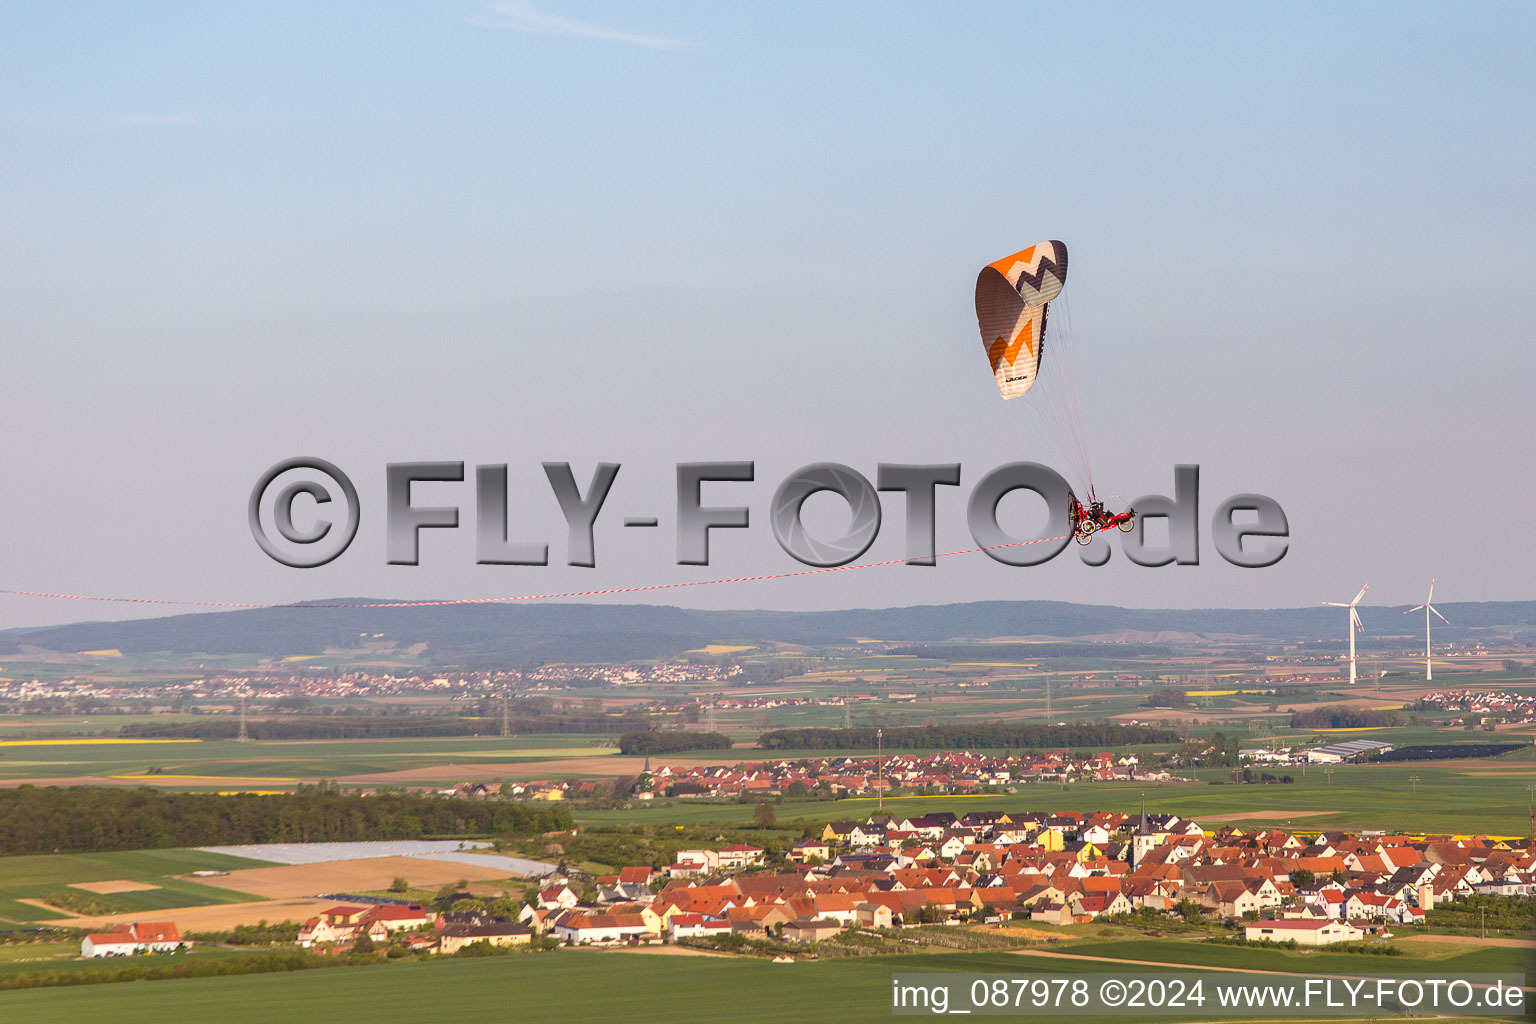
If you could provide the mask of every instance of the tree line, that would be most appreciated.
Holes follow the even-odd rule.
[[[572,827],[572,816],[565,807],[502,801],[474,802],[411,794],[347,795],[325,787],[284,794],[247,794],[227,795],[106,787],[22,787],[0,790],[0,854],[106,851],[254,843],[390,840],[467,836],[509,835],[525,836]]]
[[[674,753],[688,751],[729,749],[733,744],[730,736],[717,732],[659,731],[633,731],[622,734],[618,740],[619,751],[625,755],[642,755]]]
[[[1301,729],[1340,729],[1388,727],[1406,725],[1407,720],[1405,716],[1394,710],[1380,710],[1320,707],[1312,710],[1293,712],[1291,719],[1291,727]]]
[[[1015,723],[954,723],[954,724],[896,727],[883,729],[883,747],[890,749],[1034,748],[1107,747],[1175,742],[1180,737],[1171,729],[1103,723],[1078,723],[1065,726]],[[816,750],[872,749],[877,746],[876,729],[871,727],[846,728],[801,728],[772,730],[759,736],[758,747],[767,750],[809,749]]]

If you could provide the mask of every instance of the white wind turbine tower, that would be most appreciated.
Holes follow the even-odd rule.
[[[1368,589],[1370,583],[1366,583],[1350,603],[1345,604],[1337,602],[1323,602],[1324,606],[1343,607],[1349,608],[1349,662],[1350,684],[1355,685],[1357,677],[1356,666],[1355,632],[1364,630],[1356,607]]]
[[[1408,614],[1415,611],[1424,610],[1426,617],[1426,638],[1425,657],[1426,681],[1432,680],[1432,668],[1430,634],[1431,614],[1440,617],[1445,624],[1450,625],[1447,619],[1431,604],[1435,582],[1433,578],[1425,604],[1407,610],[1403,614]]]

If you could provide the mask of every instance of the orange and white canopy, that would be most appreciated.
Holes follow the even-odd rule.
[[[1055,240],[1034,245],[983,267],[977,281],[975,303],[981,338],[1003,399],[1017,398],[1029,391],[1037,379],[1045,340],[1048,304],[1058,296],[1064,284],[1067,267],[1067,251],[1064,243]]]

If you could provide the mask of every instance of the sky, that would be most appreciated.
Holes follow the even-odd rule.
[[[1201,465],[1200,565],[1086,567],[1071,548],[1043,567],[1008,567],[985,556],[604,598],[702,607],[814,609],[1042,598],[1143,607],[1280,607],[1348,599],[1369,580],[1368,603],[1418,603],[1433,575],[1440,602],[1532,599],[1536,356],[1529,279],[1536,224],[1536,139],[1528,125],[1536,9],[1526,4],[710,4],[422,0],[360,3],[5,3],[0,21],[0,589],[256,604],[339,597],[471,598],[644,586],[802,569],[775,544],[766,513],[778,482],[806,463],[843,462],[873,479],[878,463],[961,463],[961,486],[939,490],[938,547],[973,547],[964,519],[969,489],[994,466],[1049,456],[997,395],[974,324],[974,277],[983,264],[1048,237],[1068,244],[1070,334],[1098,490],[1123,500],[1172,492],[1175,464]],[[384,465],[424,459],[510,465],[512,537],[551,544],[549,567],[475,565],[473,481],[416,486],[417,503],[460,505],[461,529],[424,531],[419,566],[385,564]],[[327,458],[357,482],[362,524],[350,549],[320,569],[289,569],[261,553],[246,522],[248,494],[266,467],[295,455]],[[707,484],[705,503],[750,507],[752,528],[713,532],[710,567],[675,565],[674,466],[705,460],[755,460],[752,484]],[[1219,502],[1242,491],[1269,495],[1287,512],[1291,546],[1277,566],[1244,570],[1222,561],[1208,535]],[[583,488],[600,460],[623,465],[596,528],[596,568],[565,567],[565,525],[539,464],[568,460]],[[151,608],[0,595],[0,628],[149,614]],[[891,493],[869,562],[904,553],[902,497]],[[1045,513],[1015,494],[1001,512],[1020,536],[1037,531]],[[838,532],[836,498],[808,501],[807,523]],[[659,530],[625,530],[628,515],[657,515]]]

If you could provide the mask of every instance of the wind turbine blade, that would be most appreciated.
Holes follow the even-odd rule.
[[[1430,587],[1428,596],[1426,600],[1426,604],[1432,603],[1433,592],[1435,584],[1435,580],[1432,578],[1431,586]]]
[[[1363,632],[1363,625],[1357,611],[1355,610],[1353,605],[1350,606],[1350,612],[1352,623],[1358,631]]]
[[[1366,583],[1361,589],[1350,604],[1352,606],[1359,602],[1369,588],[1369,583]]]
[[[1430,612],[1441,618],[1447,625],[1450,625],[1449,620],[1444,617],[1439,611],[1432,606],[1426,606]]]
[[[1428,605],[1419,605],[1421,606],[1416,606],[1405,611],[1403,614],[1407,614],[1421,610],[1425,609]]]
[[[1321,604],[1325,606],[1342,607],[1351,607],[1348,605],[1343,603],[1335,602],[1322,602]]]

